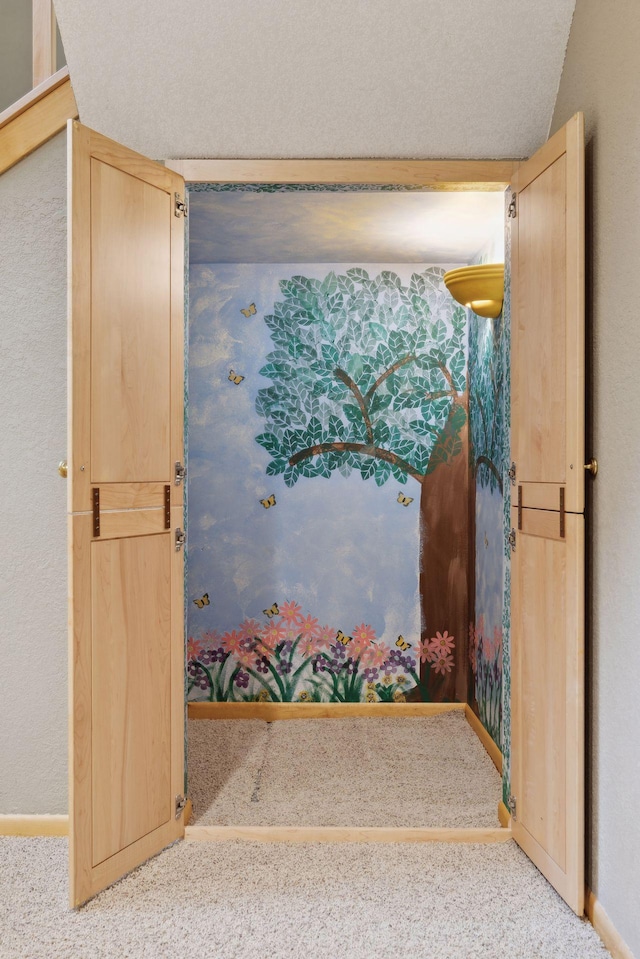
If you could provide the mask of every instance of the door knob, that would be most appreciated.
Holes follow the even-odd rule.
[[[588,463],[583,466],[585,470],[591,473],[592,477],[596,477],[598,470],[598,464],[597,459],[593,458]]]
[[[66,459],[59,462],[57,469],[61,477],[66,478],[68,472],[67,463]]]

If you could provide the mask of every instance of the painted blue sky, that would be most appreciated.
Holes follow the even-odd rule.
[[[303,478],[291,489],[285,487],[282,476],[270,477],[264,472],[270,456],[254,440],[265,428],[254,407],[257,392],[272,382],[258,374],[273,343],[263,319],[280,297],[279,282],[298,274],[321,279],[331,270],[343,273],[354,264],[327,264],[191,264],[190,277],[188,480],[189,530],[188,557],[189,635],[197,636],[206,629],[232,630],[247,616],[262,618],[262,609],[293,598],[322,623],[347,631],[365,621],[389,642],[402,633],[409,639],[418,637],[420,624],[418,577],[419,520],[419,485],[411,480],[404,488],[392,480],[381,488],[353,473],[347,478],[335,473],[329,478]],[[407,284],[412,272],[425,270],[425,265],[364,265],[371,276],[390,268]],[[399,490],[416,498],[408,509],[396,503]],[[191,601],[207,591],[212,604],[199,610]],[[265,510],[259,500],[274,492],[278,506]],[[257,313],[247,319],[240,311],[254,301]],[[238,387],[228,380],[231,369],[245,378]]]

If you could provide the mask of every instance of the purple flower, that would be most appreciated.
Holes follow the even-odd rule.
[[[346,650],[344,646],[340,643],[336,642],[330,648],[335,660],[343,660],[346,656]]]
[[[343,665],[344,669],[348,675],[352,675],[356,673],[358,669],[358,662],[354,661],[353,658],[349,658]]]
[[[188,665],[188,671],[189,675],[195,679],[200,675],[204,675],[203,671],[197,662],[191,661]]]
[[[398,650],[391,650],[388,659],[388,663],[394,663],[397,665],[403,665],[404,658],[402,653]]]
[[[217,649],[212,651],[212,662],[217,662],[221,663],[225,662],[230,654],[226,652],[224,648],[220,647]]]
[[[238,687],[243,688],[247,688],[249,683],[249,674],[240,670],[235,679],[235,683]]]
[[[385,662],[382,667],[383,671],[386,673],[391,673],[395,674],[397,672],[399,664],[394,660],[390,656]]]
[[[263,656],[256,660],[256,667],[257,671],[266,674],[269,670],[269,666],[267,656]]]
[[[411,657],[407,655],[402,658],[401,663],[402,667],[408,670],[415,670],[416,665],[416,661]]]
[[[256,643],[253,639],[245,638],[240,641],[239,645],[242,650],[246,652],[253,652],[256,647]]]
[[[198,658],[200,662],[206,666],[216,662],[215,656],[215,652],[210,649],[205,649],[207,650],[202,650]]]
[[[283,675],[287,674],[291,671],[292,667],[291,663],[287,661],[278,663],[277,668],[279,672]]]
[[[364,677],[367,682],[373,682],[378,678],[379,674],[379,669],[376,667],[368,667],[364,669],[363,674]]]
[[[196,680],[195,684],[199,689],[205,690],[209,688],[209,684],[208,679],[204,674],[199,680]]]

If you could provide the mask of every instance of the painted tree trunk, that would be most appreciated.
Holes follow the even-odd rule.
[[[469,599],[468,586],[469,564],[469,500],[468,429],[466,423],[461,432],[462,451],[425,476],[422,484],[420,514],[420,540],[421,639],[426,641],[445,631],[455,638],[454,665],[451,671],[440,674],[427,662],[421,665],[421,679],[431,701],[467,701],[468,677],[468,647]]]

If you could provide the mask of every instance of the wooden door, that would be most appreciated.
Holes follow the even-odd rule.
[[[176,801],[184,789],[184,699],[183,550],[176,548],[176,530],[183,530],[183,484],[175,463],[183,463],[184,219],[175,196],[184,197],[184,182],[180,176],[73,121],[69,124],[70,162],[69,232],[70,236],[69,425],[68,451],[70,576],[70,904],[78,905],[185,833],[181,813],[176,817]]]
[[[584,281],[584,134],[582,114],[577,115],[516,172],[512,185],[515,196],[515,216],[512,227],[512,452],[515,476],[512,498],[511,634],[512,650],[512,798],[515,802],[513,837],[578,915],[584,909]]]

